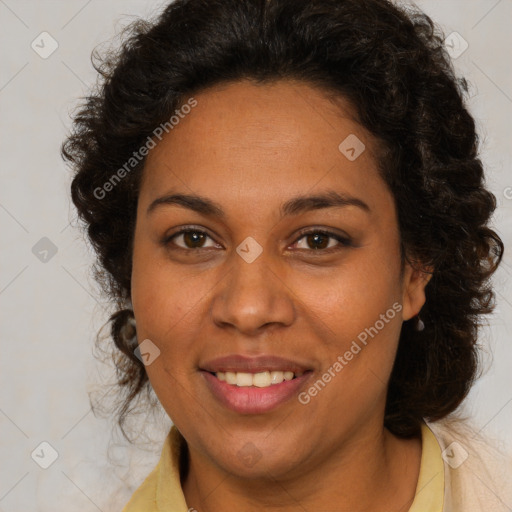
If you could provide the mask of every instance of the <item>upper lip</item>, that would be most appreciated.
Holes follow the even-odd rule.
[[[305,372],[312,369],[309,367],[296,361],[276,356],[268,355],[253,356],[233,355],[229,355],[210,360],[199,366],[201,369],[212,373],[221,372],[237,372],[256,373],[266,371],[291,371],[295,373]]]

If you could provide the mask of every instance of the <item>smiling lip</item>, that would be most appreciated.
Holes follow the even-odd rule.
[[[267,412],[277,407],[298,394],[299,390],[310,376],[312,372],[308,371],[301,376],[288,381],[262,388],[254,387],[239,387],[220,380],[213,374],[207,371],[200,370],[210,390],[217,400],[221,402],[224,406],[240,414],[259,414]]]
[[[264,355],[252,357],[237,355],[228,355],[207,362],[200,365],[200,369],[211,373],[231,371],[232,372],[239,372],[256,373],[264,371],[291,371],[295,373],[302,373],[312,369],[311,367],[294,361],[276,356]]]
[[[209,389],[217,400],[223,405],[229,409],[240,414],[261,414],[273,410],[298,394],[300,389],[310,377],[312,373],[312,369],[300,363],[274,356],[245,357],[236,355],[217,358],[202,365],[200,371]],[[290,380],[262,388],[253,386],[239,387],[220,380],[213,374],[217,372],[235,372],[256,373],[264,371],[290,371],[300,375]]]

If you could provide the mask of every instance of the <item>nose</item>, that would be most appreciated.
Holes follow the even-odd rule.
[[[219,284],[217,291],[212,300],[211,312],[214,323],[219,327],[233,329],[248,336],[254,336],[269,328],[279,326],[289,326],[294,322],[295,310],[293,303],[293,292],[286,283],[282,274],[275,265],[273,269],[264,252],[255,260],[249,263],[234,252],[232,258],[231,267],[225,277]]]

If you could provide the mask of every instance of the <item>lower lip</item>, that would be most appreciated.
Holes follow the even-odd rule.
[[[308,371],[301,376],[288,381],[262,388],[254,387],[239,387],[220,380],[214,375],[206,371],[201,370],[200,372],[204,377],[209,388],[215,397],[225,406],[229,409],[241,414],[260,414],[273,410],[295,396],[297,396],[299,391],[312,372]]]

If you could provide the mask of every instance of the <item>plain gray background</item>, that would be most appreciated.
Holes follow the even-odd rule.
[[[154,440],[129,447],[118,435],[112,436],[112,424],[91,414],[87,392],[102,388],[102,382],[112,377],[109,368],[97,363],[92,354],[94,337],[107,318],[106,305],[89,273],[92,257],[79,232],[69,224],[75,216],[69,198],[70,173],[61,160],[58,149],[70,125],[69,113],[96,79],[89,59],[93,47],[110,39],[137,16],[155,15],[165,3],[146,0],[119,1],[82,0],[72,1],[0,0],[0,108],[2,183],[0,190],[1,262],[0,272],[1,356],[0,418],[1,438],[0,511],[119,511],[157,461],[168,424],[163,414],[158,421],[149,420],[140,428]],[[499,201],[494,224],[507,247],[512,243],[512,183],[510,134],[512,109],[511,32],[512,0],[423,0],[415,3],[441,24],[446,35],[457,31],[469,46],[454,62],[458,73],[466,76],[472,85],[470,107],[482,136],[481,155],[487,169],[488,185]],[[507,251],[502,265],[495,277],[498,307],[481,336],[487,372],[477,383],[465,405],[465,411],[483,433],[512,448],[512,339],[512,261]],[[46,470],[37,465],[51,462],[52,453],[58,457]],[[59,46],[47,57],[53,45]]]

